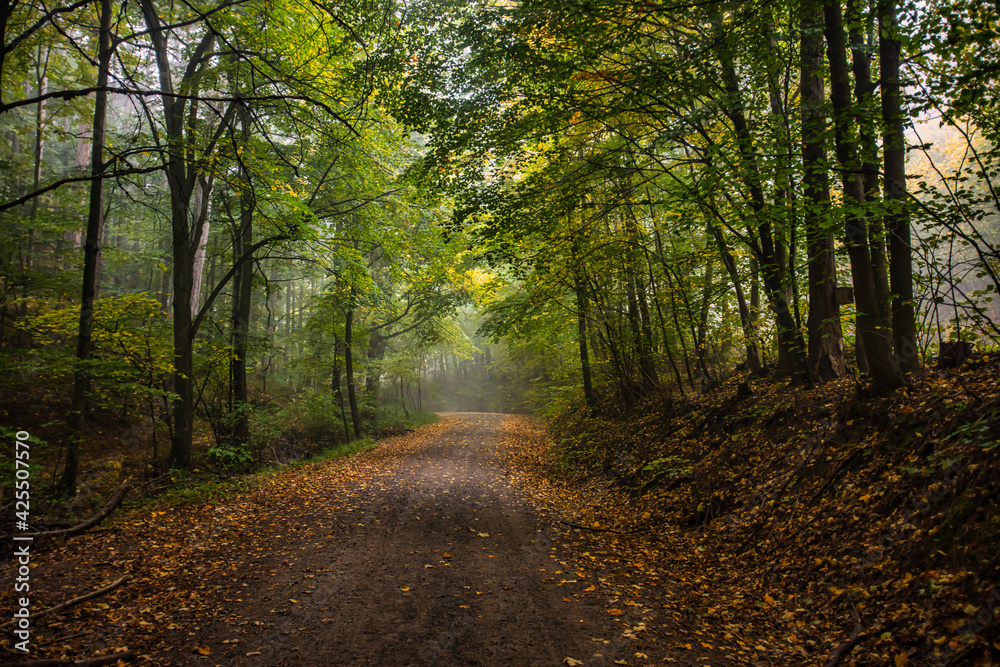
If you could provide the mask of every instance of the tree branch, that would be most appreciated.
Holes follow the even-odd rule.
[[[54,537],[59,537],[63,536],[68,537],[82,533],[97,525],[113,512],[122,501],[131,488],[131,480],[125,480],[121,485],[108,502],[103,509],[86,520],[70,528],[57,530],[34,533],[28,533],[24,535],[35,538]]]
[[[104,587],[58,604],[52,607],[30,615],[29,619],[32,623],[37,619],[43,616],[72,607],[94,598],[102,596],[115,590],[132,579],[132,575],[126,574],[114,582]],[[5,628],[14,624],[16,621],[16,618],[1,625],[0,628]],[[80,664],[80,662],[60,662],[54,664]]]

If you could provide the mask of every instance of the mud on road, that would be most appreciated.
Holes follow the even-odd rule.
[[[609,615],[601,585],[585,557],[575,562],[560,537],[568,529],[532,506],[509,464],[518,457],[512,434],[538,430],[527,418],[489,414],[452,414],[409,435],[384,441],[373,451],[260,479],[247,494],[177,508],[135,509],[118,517],[113,527],[52,548],[33,561],[33,609],[44,609],[129,573],[134,579],[113,594],[40,619],[34,628],[32,658],[85,658],[133,648],[144,665],[221,665],[225,666],[342,665],[406,666],[620,664],[637,649],[623,634],[628,618]],[[19,658],[7,648],[0,660]]]
[[[264,580],[242,599],[260,600],[260,609],[248,609],[243,621],[262,622],[230,657],[248,665],[559,665],[569,656],[588,665],[612,664],[624,647],[617,640],[607,644],[593,640],[620,635],[597,597],[585,592],[594,584],[584,571],[562,565],[551,538],[553,529],[528,506],[501,466],[498,449],[505,446],[502,426],[510,417],[488,414],[455,414],[411,440],[406,449],[375,474],[329,492],[330,503],[340,511],[325,528],[329,536],[318,548],[313,537],[274,545],[276,561],[290,552],[297,562],[284,576]],[[226,645],[219,644],[215,656],[221,656]]]

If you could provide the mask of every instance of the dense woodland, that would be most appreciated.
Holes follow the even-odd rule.
[[[382,626],[434,585],[465,601],[444,613],[420,611],[430,643],[443,653],[482,649],[480,632],[535,631],[474,610],[518,592],[517,613],[541,599],[557,636],[562,609],[591,609],[617,636],[603,641],[572,615],[572,631],[611,657],[719,665],[995,665],[1000,654],[1000,439],[1000,9],[987,0],[710,0],[703,2],[376,0],[0,0],[0,527],[15,526],[13,443],[29,434],[31,501],[17,530],[32,531],[32,614],[40,658],[107,654],[159,664],[186,664],[212,654],[227,664],[286,664],[254,648],[263,636],[297,652],[307,624],[325,651],[345,637],[362,653],[372,641],[392,659],[434,662]],[[506,530],[472,528],[495,485],[508,497],[499,469],[512,469],[521,495],[545,504],[556,529],[525,528],[523,546]],[[470,471],[461,526],[447,524],[413,487],[449,489],[457,469]],[[142,492],[119,523],[70,542],[120,503],[131,484]],[[548,434],[531,418],[468,414],[406,434],[443,411],[524,413],[548,417]],[[314,591],[353,579],[363,588],[327,593],[339,611],[310,614]],[[371,449],[376,439],[399,434],[373,451],[333,464],[281,465]],[[370,629],[338,608],[378,599]],[[483,561],[473,584],[452,563],[474,552]],[[474,589],[514,561],[532,572],[507,569],[511,586]],[[436,540],[431,563],[400,566]],[[347,577],[314,578],[343,556]],[[377,547],[361,539],[376,527],[388,541]],[[496,500],[497,526],[516,511]]]
[[[440,409],[547,412],[584,404],[592,412],[701,394],[738,371],[773,375],[807,387],[851,376],[872,396],[901,388],[941,358],[953,365],[1000,342],[1000,232],[997,7],[981,1],[619,3],[615,2],[319,2],[235,0],[201,3],[4,1],[0,16],[0,188],[0,339],[5,435],[27,427],[35,439],[41,476],[65,496],[102,471],[108,448],[122,453],[118,464],[151,478],[170,468],[251,469],[280,458],[277,442],[334,444],[397,428],[413,414]]]

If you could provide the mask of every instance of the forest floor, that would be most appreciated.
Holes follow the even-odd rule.
[[[486,414],[453,414],[412,434],[386,440],[374,451],[264,477],[250,493],[217,503],[121,513],[109,526],[33,555],[31,577],[33,610],[41,610],[130,574],[133,580],[110,594],[37,620],[32,631],[33,657],[81,659],[128,649],[138,651],[140,665],[558,665],[737,664],[720,652],[698,628],[683,628],[664,609],[670,605],[669,577],[638,553],[625,554],[596,516],[585,527],[561,522],[561,514],[575,496],[535,479],[532,465],[550,445],[543,427],[529,418]],[[14,659],[8,629],[1,661]]]
[[[711,391],[688,397],[656,396],[623,410],[567,412],[548,426],[527,417],[458,413],[359,455],[248,478],[225,495],[175,505],[156,498],[120,511],[97,531],[34,552],[31,571],[32,609],[45,609],[130,574],[133,579],[112,593],[38,620],[31,636],[38,657],[86,658],[132,648],[148,665],[686,665],[897,667],[997,666],[1000,658],[1000,357],[983,355],[958,369],[929,369],[903,389],[879,396],[849,378],[809,389],[769,376],[738,375]],[[0,639],[0,661],[14,658],[8,633]]]

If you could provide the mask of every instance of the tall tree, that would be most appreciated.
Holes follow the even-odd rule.
[[[58,487],[67,495],[74,494],[80,467],[80,450],[91,382],[89,364],[91,358],[94,320],[94,305],[97,289],[100,260],[100,246],[104,223],[104,176],[105,167],[104,152],[107,130],[107,89],[114,48],[112,37],[113,0],[101,0],[99,11],[99,29],[97,63],[98,72],[91,140],[90,172],[91,176],[87,222],[84,243],[84,259],[81,301],[72,397],[70,410],[71,434],[68,441],[65,467]]]
[[[845,199],[844,208],[847,248],[850,259],[856,304],[856,326],[874,383],[881,388],[894,388],[901,383],[900,369],[892,361],[892,341],[883,323],[876,279],[876,266],[870,251],[867,223],[869,210],[864,178],[852,129],[854,117],[846,56],[846,47],[840,0],[834,0],[826,3],[824,11],[825,30],[831,78],[830,92],[834,115],[836,152]]]
[[[906,152],[900,71],[901,57],[901,40],[895,0],[880,0],[878,6],[880,82],[883,128],[883,153],[885,224],[889,245],[890,286],[893,296],[891,305],[893,338],[896,362],[902,371],[912,372],[919,368],[913,284],[911,236],[905,166]]]
[[[808,341],[810,375],[821,382],[846,375],[839,307],[836,297],[836,264],[834,252],[834,227],[831,212],[825,144],[827,134],[822,52],[823,28],[822,0],[801,0],[801,33],[800,94],[801,98],[804,218],[809,256],[808,283],[809,288]]]

